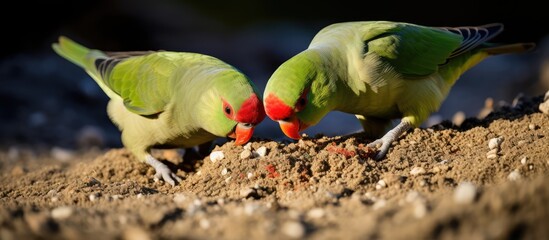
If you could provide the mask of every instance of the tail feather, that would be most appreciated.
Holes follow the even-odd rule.
[[[516,53],[525,52],[531,50],[535,47],[535,43],[518,43],[514,44],[508,44],[495,46],[491,47],[483,48],[483,51],[491,55],[503,54],[510,53]]]
[[[111,99],[117,97],[117,94],[107,86],[103,79],[101,75],[98,71],[95,65],[95,61],[100,58],[108,58],[102,51],[89,49],[79,44],[64,36],[59,36],[59,42],[52,44],[52,48],[56,53],[73,63],[83,68],[96,82],[102,89]]]
[[[90,53],[90,49],[87,48],[73,41],[66,37],[61,36],[58,43],[52,44],[52,47],[56,53],[77,65],[85,69],[86,56]]]

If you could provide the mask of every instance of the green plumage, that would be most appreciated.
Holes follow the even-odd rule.
[[[289,107],[294,108],[304,89],[310,89],[306,107],[294,113],[302,123],[309,126],[317,124],[329,111],[341,111],[357,115],[367,133],[372,137],[379,137],[388,131],[392,119],[400,118],[404,122],[414,127],[419,126],[432,112],[436,112],[461,74],[490,55],[495,54],[525,51],[533,47],[533,44],[496,45],[486,42],[502,31],[503,25],[493,24],[476,27],[446,28],[429,27],[406,23],[379,21],[371,22],[352,22],[333,24],[321,30],[313,39],[308,48],[282,64],[271,76],[264,92],[266,99],[271,95],[276,96]],[[276,114],[266,102],[265,108],[269,116]]]
[[[106,52],[88,49],[64,37],[60,37],[59,42],[52,45],[57,53],[86,70],[110,98],[108,113],[111,119],[121,129],[123,144],[142,161],[146,160],[151,148],[160,147],[187,148],[211,141],[218,137],[225,137],[233,131],[238,123],[235,116],[245,101],[259,95],[251,82],[245,75],[225,62],[213,57],[195,53],[167,52]],[[224,111],[223,100],[232,107],[233,115],[227,115]],[[263,112],[262,108],[248,110]],[[253,125],[259,122],[247,123]]]

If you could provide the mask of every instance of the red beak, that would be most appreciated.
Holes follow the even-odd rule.
[[[236,138],[235,143],[235,145],[242,145],[246,143],[250,140],[252,136],[254,131],[254,127],[250,126],[245,126],[244,124],[238,123],[235,129],[235,131],[229,134],[228,137],[235,138]]]
[[[281,129],[286,136],[293,139],[300,139],[301,137],[299,133],[301,129],[301,122],[297,117],[293,116],[292,115],[289,119],[283,120],[278,121]]]

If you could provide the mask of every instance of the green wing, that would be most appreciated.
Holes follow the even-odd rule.
[[[437,71],[439,65],[444,64],[451,54],[460,46],[464,38],[460,35],[443,29],[426,27],[411,24],[401,23],[384,23],[373,31],[367,31],[363,38],[365,54],[374,53],[386,60],[395,70],[401,74],[410,76],[423,76],[431,74]]]
[[[458,27],[454,28],[450,27],[428,27],[404,23],[391,23],[381,22],[370,31],[366,31],[363,37],[365,52],[372,52],[382,57],[401,74],[408,76],[423,76],[431,74],[437,71],[439,66],[444,64],[451,58],[455,57],[472,50],[480,46],[498,34],[503,30],[503,25],[497,23],[480,26],[470,27]]]
[[[123,53],[108,53],[106,58],[101,58],[94,60],[95,67],[105,85],[122,98],[127,109],[137,114],[144,115],[154,115],[162,112],[172,97],[172,84],[170,81],[177,66],[174,60],[176,53],[164,52]]]
[[[61,56],[67,59],[85,69],[88,74],[93,78],[106,94],[111,98],[121,97],[127,109],[134,113],[146,116],[161,113],[172,97],[172,88],[174,83],[170,81],[175,77],[176,68],[184,63],[191,62],[197,58],[196,54],[167,52],[105,52],[97,50],[89,49],[75,42],[68,38],[61,36],[58,43],[52,44],[52,48]]]

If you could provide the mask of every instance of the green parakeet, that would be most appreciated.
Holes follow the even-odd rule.
[[[503,30],[503,24],[493,24],[471,27],[431,27],[399,22],[376,21],[337,23],[326,27],[317,33],[307,49],[294,56],[279,66],[269,79],[264,92],[264,103],[266,114],[273,120],[278,122],[283,132],[290,138],[300,139],[299,132],[316,124],[330,111],[338,111],[355,114],[369,137],[378,138],[367,146],[374,147],[381,145],[375,159],[383,158],[388,151],[392,142],[411,127],[418,127],[434,112],[438,110],[441,104],[460,75],[490,55],[525,51],[534,47],[534,43],[521,43],[504,45],[487,42]],[[392,129],[392,119],[401,119],[400,123]]]
[[[164,51],[132,52],[105,52],[86,48],[63,36],[51,46],[58,54],[83,68],[96,82],[110,98],[107,108],[108,115],[121,131],[122,142],[137,158],[153,167],[156,171],[155,178],[164,180],[172,185],[181,180],[163,163],[153,157],[150,152],[152,148],[187,148],[212,141],[218,137],[229,137],[236,138],[235,145],[247,143],[252,136],[255,126],[261,122],[265,116],[261,98],[252,82],[242,73],[230,65],[216,58],[202,54]]]

